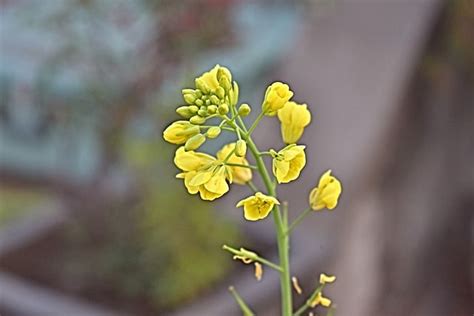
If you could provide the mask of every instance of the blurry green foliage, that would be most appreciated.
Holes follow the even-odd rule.
[[[0,226],[6,225],[11,221],[22,217],[30,213],[33,211],[33,207],[40,204],[46,200],[46,194],[41,192],[24,190],[9,188],[0,188]]]

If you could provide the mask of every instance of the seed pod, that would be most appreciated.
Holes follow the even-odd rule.
[[[243,140],[238,140],[236,143],[235,151],[235,155],[239,157],[244,157],[246,154],[247,146],[245,141]]]
[[[247,116],[251,111],[251,109],[249,105],[245,103],[241,105],[238,110],[238,114],[243,117]]]
[[[195,150],[197,149],[205,142],[206,138],[203,134],[196,134],[187,140],[185,144],[185,149],[186,151]]]
[[[206,134],[207,137],[212,139],[215,138],[219,136],[221,132],[221,128],[218,127],[218,126],[214,126],[209,128]]]

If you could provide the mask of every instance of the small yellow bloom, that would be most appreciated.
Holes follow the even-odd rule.
[[[309,198],[309,202],[312,209],[317,211],[326,208],[330,210],[334,209],[337,205],[338,201],[342,191],[342,186],[339,180],[335,177],[331,175],[331,170],[327,170],[321,177],[319,181],[318,187],[314,188],[311,192]]]
[[[273,208],[275,204],[278,205],[280,204],[278,200],[271,196],[264,195],[258,191],[256,194],[240,201],[237,203],[236,207],[244,206],[244,216],[247,220],[251,221],[255,221],[266,218],[270,212]]]
[[[284,107],[285,103],[289,101],[293,95],[293,92],[290,90],[288,85],[280,82],[274,82],[267,88],[262,106],[262,110],[265,115],[272,116],[276,115],[277,111]]]
[[[214,68],[207,72],[203,73],[200,77],[196,78],[195,83],[196,83],[196,87],[205,93],[210,93],[208,92],[216,91],[219,86],[219,82],[217,76],[220,66],[221,65],[216,65]]]
[[[304,150],[306,146],[302,145],[289,145],[277,153],[273,152],[273,173],[277,179],[278,183],[287,183],[296,179],[297,179],[301,171],[304,167],[306,163],[306,158]]]
[[[252,179],[252,172],[250,168],[240,167],[228,166],[232,174],[233,182],[237,184],[243,185]],[[229,154],[234,150],[235,143],[231,143],[226,145],[217,153],[217,157],[220,161],[224,161]],[[250,165],[245,157],[237,157],[234,152],[226,162],[230,163],[245,165]]]
[[[325,307],[330,307],[331,303],[331,300],[328,298],[322,296],[321,292],[318,292],[315,298],[310,304],[311,307],[313,308],[317,306],[317,305],[321,305]]]
[[[323,273],[321,273],[320,276],[319,283],[321,284],[332,283],[336,280],[336,276],[330,276]]]
[[[187,121],[175,121],[163,131],[163,138],[168,142],[175,144],[183,144],[190,138],[195,135],[199,133],[200,131],[199,127],[194,125]]]
[[[224,165],[214,157],[203,153],[197,153],[193,151],[187,151],[181,146],[176,152],[174,161],[177,167],[181,169],[183,173],[178,174],[177,178],[183,178],[185,186],[190,194],[196,194],[199,192],[201,199],[211,201],[224,195],[230,189],[227,180],[232,183],[232,174],[228,167]]]
[[[263,269],[261,264],[257,262],[254,263],[255,267],[255,279],[256,277],[257,281],[260,281],[262,279],[263,273]]]
[[[311,119],[311,114],[307,108],[307,104],[300,104],[290,101],[285,104],[283,108],[278,111],[278,117],[281,123],[281,129],[282,137],[285,143],[290,144],[296,143],[302,135],[305,127],[310,123]]]

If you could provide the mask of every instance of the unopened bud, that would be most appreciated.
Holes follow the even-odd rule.
[[[196,116],[191,117],[189,121],[189,122],[193,124],[200,125],[204,123],[205,123],[206,119],[205,118],[198,115],[194,115]]]
[[[203,95],[201,91],[202,90],[196,89],[194,92],[197,99],[198,97],[198,99],[202,97]]]
[[[207,110],[203,110],[201,109],[197,112],[199,116],[203,117],[207,117],[208,115]]]
[[[196,105],[192,105],[188,107],[188,108],[190,112],[190,113],[195,114],[196,114],[199,109]]]
[[[197,106],[201,106],[205,104],[204,103],[202,99],[198,99],[195,101],[195,105]]]
[[[186,89],[182,89],[182,93],[183,95],[188,94],[194,94],[195,92],[196,91],[192,89],[188,89],[188,88]]]
[[[214,126],[209,128],[206,134],[207,137],[212,139],[217,137],[219,136],[221,132],[221,128],[217,126]]]
[[[205,80],[199,79],[201,78],[196,78],[195,83],[196,88],[200,90],[205,94],[209,93],[210,91],[209,87],[208,87],[204,81]]]
[[[225,103],[218,105],[218,110],[219,114],[224,115],[228,113],[229,111],[229,106]]]
[[[196,134],[187,140],[185,144],[185,149],[186,151],[195,150],[197,149],[205,142],[206,138],[203,134]]]
[[[238,140],[236,143],[235,151],[235,155],[239,157],[244,157],[246,154],[247,146],[245,141],[243,140]]]
[[[239,95],[239,87],[236,81],[233,82],[233,87],[229,94],[229,97],[231,105],[236,105],[238,101]]]
[[[196,100],[196,96],[195,98],[194,94],[184,94],[183,97],[184,101],[188,104],[193,104]]]
[[[215,114],[217,111],[218,107],[215,105],[210,105],[207,109],[208,113],[213,114]]]
[[[219,105],[220,101],[218,97],[216,95],[212,95],[211,97],[210,95],[210,101],[212,104]]]
[[[189,118],[194,115],[190,111],[188,106],[182,106],[176,109],[177,114],[178,114],[184,118],[188,119]]]
[[[249,105],[245,103],[241,105],[238,110],[238,114],[242,117],[244,117],[248,115],[251,111],[251,109]]]
[[[225,96],[225,91],[223,87],[219,86],[216,90],[215,92],[218,97],[218,98],[223,99]]]
[[[228,79],[230,83],[231,80],[232,82],[232,75],[228,68],[221,66],[220,66],[217,72],[217,79],[219,80],[224,77]]]

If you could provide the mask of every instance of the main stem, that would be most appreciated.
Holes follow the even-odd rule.
[[[275,206],[273,213],[273,216],[276,228],[277,236],[277,242],[279,255],[280,265],[283,271],[280,274],[280,281],[282,306],[282,316],[292,316],[292,298],[290,273],[289,256],[289,235],[286,234],[287,228],[287,224],[282,219],[282,218],[279,206]],[[266,167],[258,149],[250,136],[243,133],[242,137],[245,139],[256,161],[258,170],[262,177],[264,183],[269,194],[276,198],[276,192]]]

